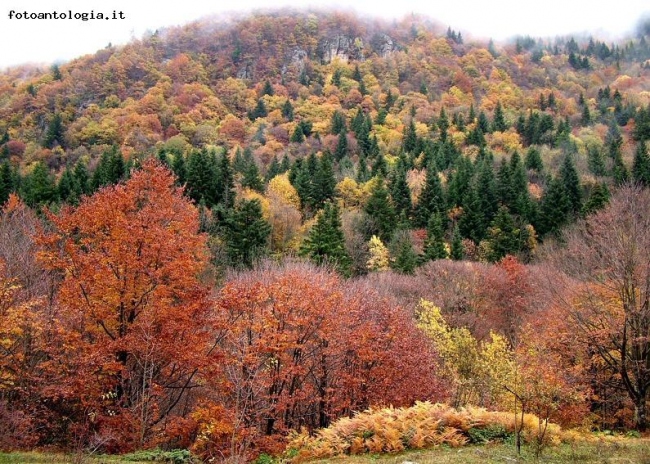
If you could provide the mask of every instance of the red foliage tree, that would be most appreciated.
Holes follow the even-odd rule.
[[[44,247],[41,259],[46,266],[60,274],[61,280],[56,297],[58,338],[50,349],[50,379],[44,393],[54,404],[64,405],[78,423],[85,421],[90,430],[101,433],[106,447],[128,448],[144,444],[151,438],[154,427],[163,425],[165,420],[196,385],[196,375],[204,360],[204,351],[207,334],[204,323],[208,308],[205,289],[197,279],[206,264],[206,239],[200,235],[197,210],[174,184],[173,176],[164,168],[152,161],[147,161],[126,184],[107,188],[86,199],[76,208],[65,207],[59,214],[49,214],[53,231],[39,237]]]

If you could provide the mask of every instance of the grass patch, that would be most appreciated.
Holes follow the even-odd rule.
[[[0,453],[0,464],[142,464],[146,463],[187,464],[195,463],[199,461],[193,459],[189,451],[185,450],[177,450],[165,451],[157,450],[145,450],[123,455],[101,455],[67,454],[32,452],[22,452]]]

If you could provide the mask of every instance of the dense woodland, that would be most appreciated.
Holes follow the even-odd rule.
[[[408,406],[420,399],[509,411],[518,408],[563,425],[597,429],[646,430],[650,362],[650,35],[644,30],[613,44],[594,37],[518,38],[503,44],[472,39],[416,15],[390,24],[337,13],[282,11],[162,30],[133,42],[47,68],[24,65],[0,73],[0,313],[0,449],[47,447],[119,453],[149,447],[188,448],[201,458],[254,457],[262,452],[281,453],[290,431],[311,431],[371,406]]]

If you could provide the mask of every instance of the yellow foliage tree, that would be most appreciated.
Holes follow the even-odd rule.
[[[387,248],[377,236],[373,235],[369,242],[369,249],[370,257],[367,262],[367,268],[371,271],[385,271],[389,269],[390,263],[390,254]]]

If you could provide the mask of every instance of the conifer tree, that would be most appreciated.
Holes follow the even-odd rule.
[[[595,212],[605,207],[609,203],[610,197],[610,193],[608,188],[605,183],[599,183],[594,185],[591,191],[590,195],[588,199],[583,206],[582,215],[586,216]]]
[[[498,211],[488,230],[489,251],[488,255],[488,259],[493,262],[497,262],[507,255],[514,255],[520,251],[521,239],[521,230],[516,227],[515,222],[507,207],[501,206]]]
[[[319,209],[323,207],[325,203],[333,198],[335,191],[336,184],[331,157],[327,151],[320,159],[317,172],[313,175],[313,187],[314,205],[315,209]]]
[[[224,150],[217,164],[214,160],[216,167],[214,170],[216,178],[216,184],[214,188],[215,192],[215,201],[227,210],[233,208],[235,201],[234,176],[234,172],[228,156]],[[252,167],[248,175],[251,183],[250,187],[252,188],[256,178],[261,192],[264,189],[259,178],[259,173],[251,152],[250,157],[247,161],[248,165]],[[243,153],[246,159],[246,151]]]
[[[446,212],[446,201],[442,185],[435,162],[432,161],[427,165],[425,183],[419,197],[415,213],[415,223],[416,227],[426,227],[431,216],[436,213],[443,214]]]
[[[64,135],[63,122],[60,113],[55,113],[49,123],[45,136],[44,142],[44,146],[48,148],[53,148],[55,144],[62,146],[64,145]]]
[[[636,148],[632,170],[632,177],[634,181],[645,187],[650,187],[650,160],[645,141],[639,141]]]
[[[345,117],[340,111],[335,111],[332,117],[330,133],[334,135],[338,135],[342,133],[347,133],[347,129]]]
[[[362,183],[367,182],[370,178],[370,173],[367,166],[366,157],[362,154],[359,158],[359,162],[357,168],[356,179],[358,183]]]
[[[283,105],[281,109],[281,113],[283,117],[289,121],[293,121],[294,117],[294,108],[289,99],[287,99]]]
[[[388,171],[388,167],[385,159],[383,155],[378,155],[375,162],[372,167],[372,176],[374,177],[378,176],[384,178],[387,176]]]
[[[345,157],[349,155],[347,136],[345,132],[341,132],[338,137],[338,140],[334,156],[335,156],[336,160],[340,160]]]
[[[587,158],[589,170],[596,176],[602,177],[606,175],[606,167],[605,162],[603,158],[601,150],[595,146],[589,146],[587,152],[588,158]]]
[[[402,274],[412,275],[418,264],[418,257],[414,250],[409,234],[406,232],[400,235],[399,240],[397,240],[395,256],[394,260],[391,267]]]
[[[411,118],[409,124],[404,132],[403,139],[402,148],[404,152],[409,153],[414,153],[415,150],[418,143],[416,130],[414,118]]]
[[[37,162],[32,171],[25,179],[22,188],[22,195],[26,204],[33,208],[51,203],[57,200],[57,195],[55,183],[53,176],[49,172],[47,166],[42,162]]]
[[[345,240],[342,227],[339,210],[335,203],[328,202],[318,216],[317,222],[310,231],[308,236],[303,243],[300,250],[300,254],[308,258],[312,261],[318,264],[332,264],[338,271],[347,276],[350,274],[352,262],[345,247]]]
[[[434,260],[447,258],[448,254],[445,244],[443,227],[441,218],[439,213],[433,213],[431,216],[427,225],[427,236],[424,245],[424,256],[425,260]]]
[[[265,254],[269,235],[271,231],[271,227],[263,217],[261,205],[258,199],[247,200],[243,198],[227,217],[225,227],[225,235],[227,247],[227,252],[231,263],[235,266],[243,266],[247,268],[252,268],[255,261]]]
[[[369,235],[376,235],[384,242],[389,242],[395,230],[396,226],[397,215],[389,200],[388,193],[384,185],[383,179],[379,181],[372,192],[366,204],[364,210],[373,221],[374,225]]]
[[[217,193],[215,189],[215,180],[217,176],[217,167],[214,158],[210,156],[206,149],[194,150],[189,154],[187,162],[186,185],[186,191],[189,197],[194,200],[197,204],[203,199],[207,207],[211,208],[218,202]]]
[[[499,199],[497,191],[497,187],[492,164],[492,158],[490,157],[483,160],[478,167],[478,172],[476,181],[476,185],[479,205],[483,215],[485,223],[490,223],[497,212]]]
[[[451,247],[451,251],[450,256],[452,260],[456,261],[463,260],[465,256],[465,252],[460,233],[458,227],[455,227],[452,238]]]
[[[4,160],[0,166],[0,206],[4,204],[8,200],[9,196],[15,189],[14,179],[11,167],[8,161]]]
[[[557,234],[564,225],[567,224],[572,210],[572,205],[567,195],[564,183],[560,177],[556,177],[551,180],[542,197],[539,214],[538,223],[535,228],[542,236],[550,233]]]
[[[78,186],[76,179],[72,170],[68,167],[66,167],[57,184],[57,196],[62,202],[66,202],[74,204],[77,204],[83,192],[81,190],[80,186]]]
[[[571,205],[570,209],[573,214],[578,216],[582,208],[582,190],[579,178],[572,156],[566,155],[563,164],[560,170],[560,176],[563,183],[566,195],[570,205]]]
[[[485,213],[481,206],[481,200],[479,197],[476,186],[471,185],[465,196],[463,203],[463,212],[458,222],[458,226],[461,236],[468,238],[478,244],[485,237],[488,223],[485,219]]]
[[[256,163],[254,161],[247,164],[241,180],[241,186],[262,193],[264,190],[264,185]]]
[[[177,184],[181,186],[185,184],[186,180],[187,173],[186,169],[185,158],[182,153],[176,153],[173,160],[172,165],[172,169],[177,179]]]
[[[397,213],[404,215],[406,219],[410,218],[412,210],[411,192],[407,182],[407,170],[401,157],[393,174],[390,185],[390,191],[393,204]]]
[[[504,132],[507,130],[507,126],[504,115],[501,103],[498,101],[495,108],[493,117],[492,128],[493,131]]]

